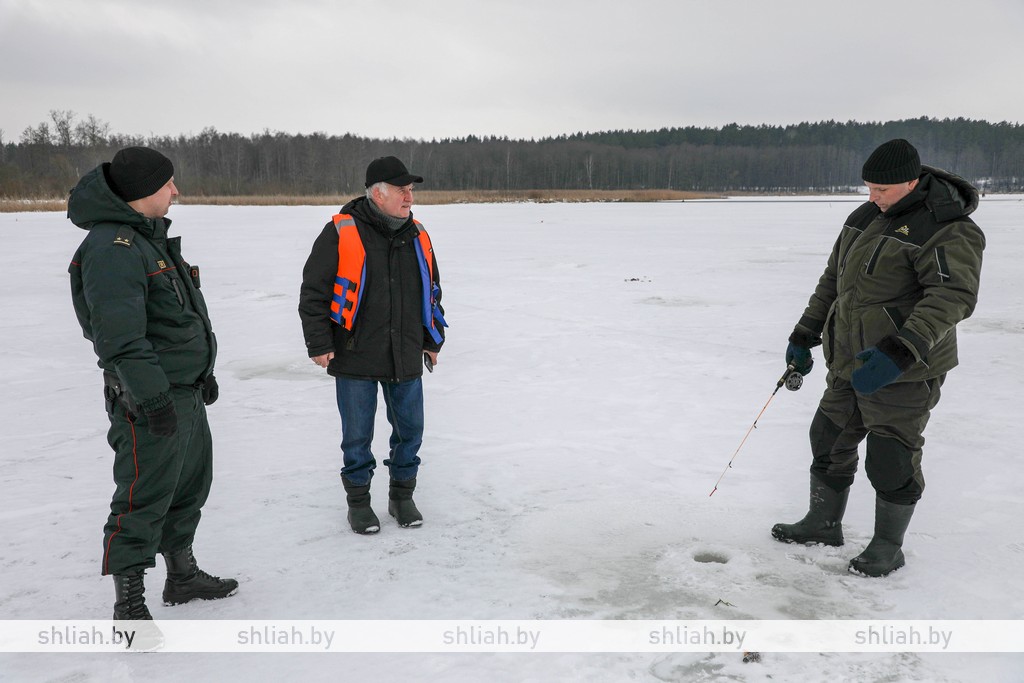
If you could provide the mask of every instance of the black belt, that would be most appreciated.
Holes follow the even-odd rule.
[[[104,394],[107,404],[108,412],[111,412],[114,404],[119,404],[128,411],[136,415],[140,413],[138,405],[134,403],[128,395],[120,379],[117,374],[109,371],[103,371],[104,385]],[[205,386],[205,381],[199,380],[192,384],[171,384],[169,387],[201,392]]]

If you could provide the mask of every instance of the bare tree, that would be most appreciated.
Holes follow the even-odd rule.
[[[51,136],[49,126],[47,122],[42,122],[36,127],[28,126],[23,132],[21,136],[20,143],[24,145],[47,145],[51,144]]]
[[[73,123],[76,114],[70,110],[50,110],[49,114],[54,126],[54,135],[56,144],[65,148],[70,147],[72,143]]]
[[[109,123],[103,121],[98,119],[90,113],[85,119],[77,124],[74,130],[74,142],[79,145],[86,146],[97,146],[107,144],[110,131]]]

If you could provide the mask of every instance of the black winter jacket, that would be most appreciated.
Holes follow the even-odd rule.
[[[194,385],[212,374],[216,355],[216,342],[203,296],[190,275],[190,266],[181,258],[180,237],[167,237],[170,220],[147,218],[130,207],[109,188],[104,171],[110,164],[103,164],[81,178],[69,197],[68,216],[75,225],[90,232],[75,254],[69,268],[73,305],[85,337],[93,342],[100,368],[117,375],[131,400],[145,411],[169,402],[169,385]]]
[[[333,351],[335,356],[326,369],[333,376],[394,382],[414,379],[422,375],[422,355],[424,350],[436,351],[440,348],[423,325],[421,275],[414,245],[419,231],[411,216],[398,231],[393,232],[380,222],[364,196],[346,203],[339,213],[353,215],[366,255],[366,273],[361,292],[358,313],[351,332],[330,320],[330,307],[338,264],[338,231],[333,221],[329,221],[315,241],[304,268],[298,308],[309,358]],[[435,253],[434,278],[440,284]]]

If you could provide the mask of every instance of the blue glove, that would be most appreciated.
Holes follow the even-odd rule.
[[[796,371],[805,376],[813,369],[813,359],[809,348],[795,344],[790,341],[786,353],[786,362],[787,366],[792,365]]]
[[[810,349],[821,344],[821,339],[819,335],[801,325],[797,325],[788,339],[789,343],[786,353],[786,366],[792,365],[796,371],[805,376],[813,369],[813,361]]]
[[[911,352],[900,342],[894,336],[883,338],[877,345],[864,350],[856,355],[856,359],[864,361],[862,366],[853,371],[851,380],[853,387],[858,393],[871,394],[897,380],[916,360]]]

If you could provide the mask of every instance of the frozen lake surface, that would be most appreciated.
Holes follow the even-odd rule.
[[[435,372],[425,378],[427,426],[417,500],[426,520],[421,529],[401,529],[385,520],[380,534],[364,538],[348,531],[338,469],[340,432],[332,381],[306,357],[296,309],[302,263],[333,207],[172,207],[172,233],[182,235],[184,257],[203,268],[203,287],[219,342],[220,401],[210,409],[217,475],[194,548],[204,569],[240,580],[240,591],[232,599],[167,608],[158,601],[163,562],[146,579],[156,619],[1021,619],[1024,614],[1024,546],[1020,414],[1024,339],[1024,201],[990,195],[974,215],[988,237],[979,306],[959,330],[961,366],[950,374],[926,435],[924,469],[928,485],[906,538],[907,567],[882,580],[849,576],[845,565],[871,539],[874,493],[862,472],[850,497],[844,548],[787,546],[770,538],[772,523],[800,519],[807,504],[808,427],[826,376],[820,355],[802,390],[778,394],[712,498],[707,496],[782,372],[784,349],[855,198],[638,204],[525,204],[416,207],[415,214],[430,229],[441,273],[450,336]],[[99,369],[72,313],[66,267],[84,233],[58,213],[0,215],[0,373],[6,390],[0,395],[0,514],[5,524],[0,619],[107,619],[114,601],[110,579],[99,575],[101,535],[112,487]],[[755,665],[729,653],[611,654],[363,654],[338,657],[286,654],[0,655],[0,679],[15,681],[345,680],[550,681],[828,680],[833,681],[1020,681],[1021,654],[767,654]],[[379,469],[374,488],[377,514],[386,514],[386,471]],[[384,460],[389,429],[380,414],[376,458]]]

